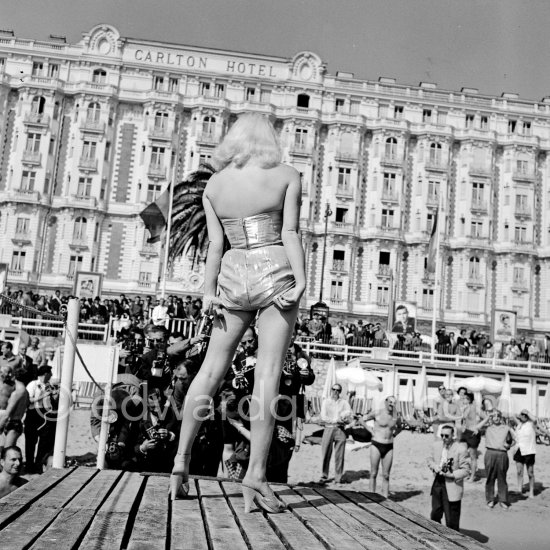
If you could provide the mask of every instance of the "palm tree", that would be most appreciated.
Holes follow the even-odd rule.
[[[171,262],[184,255],[192,254],[193,267],[198,259],[206,254],[208,241],[205,212],[202,203],[202,196],[209,178],[216,172],[212,166],[203,163],[198,170],[193,172],[183,181],[177,184],[174,188],[172,215],[172,222],[169,257]]]

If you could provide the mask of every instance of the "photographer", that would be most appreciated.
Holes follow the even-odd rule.
[[[444,514],[447,527],[458,531],[461,511],[461,502],[463,495],[463,482],[470,474],[470,461],[466,444],[455,441],[455,427],[450,424],[444,424],[440,430],[441,440],[434,443],[431,455],[428,459],[428,466],[435,475],[431,491],[432,501],[431,519],[440,523]]]
[[[127,332],[126,331],[120,341],[122,348],[119,353],[119,359],[118,374],[127,373],[131,374],[139,370],[139,363],[145,351],[145,340],[143,332],[139,329],[133,328]]]
[[[147,381],[150,387],[157,387],[163,390],[169,386],[172,378],[172,371],[167,351],[168,331],[164,327],[151,325],[145,329],[144,334],[146,338],[146,346],[144,355],[126,370],[127,373],[136,375],[141,381]]]

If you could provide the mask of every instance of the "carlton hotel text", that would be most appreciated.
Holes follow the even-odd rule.
[[[208,158],[238,114],[255,111],[270,116],[282,138],[284,159],[302,174],[303,198],[301,229],[306,251],[308,286],[303,304],[307,308],[319,299],[320,283],[332,316],[353,319],[385,319],[393,280],[397,298],[417,303],[419,320],[430,321],[434,299],[434,275],[425,271],[429,238],[436,211],[441,201],[442,244],[438,276],[441,283],[439,320],[453,327],[489,328],[493,309],[517,311],[518,329],[539,334],[550,329],[550,97],[530,102],[508,92],[496,97],[481,95],[476,89],[440,90],[435,84],[401,85],[393,79],[359,80],[349,73],[328,74],[322,60],[313,52],[300,52],[291,59],[124,38],[110,25],[97,25],[76,44],[0,36],[0,262],[8,265],[9,287],[72,291],[76,271],[103,273],[103,294],[157,294],[164,269],[162,244],[150,245],[139,212],[165,189],[174,177],[178,182]],[[204,268],[184,259],[167,267],[167,294],[201,294]],[[325,272],[321,278],[324,249],[326,253]]]

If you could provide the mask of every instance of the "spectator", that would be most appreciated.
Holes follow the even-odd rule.
[[[518,342],[517,347],[519,351],[518,360],[523,360],[527,361],[529,358],[529,344],[526,342],[525,337],[521,336],[520,339],[519,344]]]
[[[540,352],[537,344],[535,340],[532,340],[528,348],[528,360],[532,362],[538,362],[539,358],[539,354]]]
[[[519,423],[516,428],[515,433],[518,447],[513,457],[517,467],[517,484],[519,494],[523,494],[523,488],[524,466],[527,470],[529,485],[529,497],[534,499],[535,482],[534,469],[536,450],[536,419],[531,415],[527,409],[523,409],[517,417]]]
[[[19,369],[15,369],[15,373],[16,379],[20,380],[23,384],[27,385],[31,380],[35,380],[37,376],[37,370],[33,363],[32,359],[27,356],[27,345],[20,341],[18,348],[18,355],[21,360]]]
[[[26,354],[31,360],[35,368],[37,368],[45,362],[45,356],[43,350],[39,348],[40,341],[38,337],[32,337],[30,340],[30,346],[27,350]]]
[[[0,454],[0,499],[27,483],[29,481],[20,476],[22,465],[22,453],[20,448],[14,445],[3,448]]]

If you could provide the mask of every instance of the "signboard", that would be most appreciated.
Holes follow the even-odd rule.
[[[403,334],[413,334],[416,330],[417,304],[414,302],[409,302],[396,300],[394,303],[393,318],[393,322],[391,330],[392,333]]]
[[[493,342],[504,342],[509,343],[510,339],[516,337],[517,323],[517,311],[494,309],[493,326]]]

